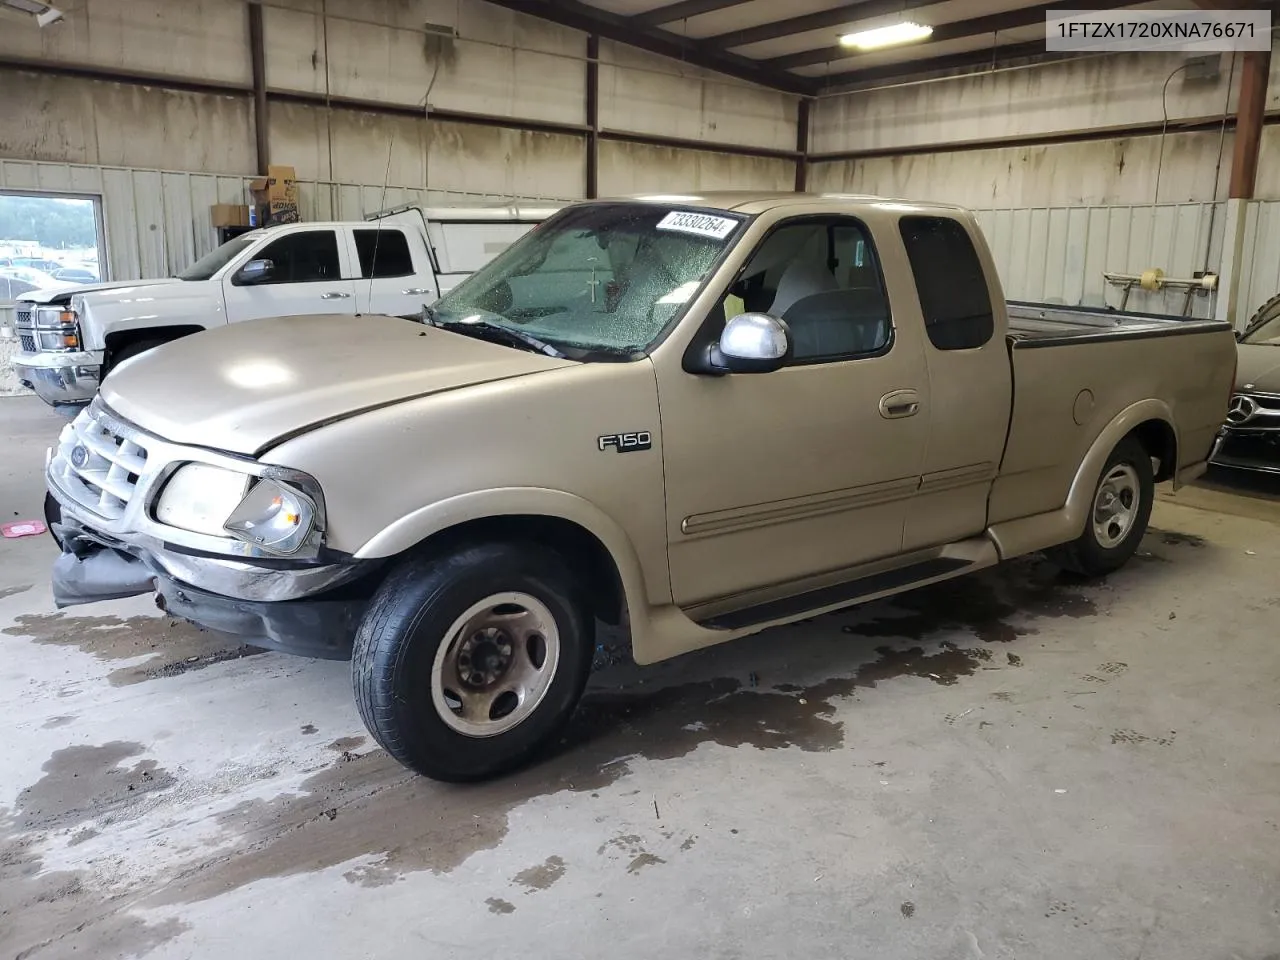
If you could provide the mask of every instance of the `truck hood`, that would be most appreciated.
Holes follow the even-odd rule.
[[[117,281],[91,284],[66,283],[27,292],[16,298],[19,302],[46,304],[58,302],[68,302],[72,296],[101,291],[140,287],[172,282],[166,279],[151,279],[149,280]]]
[[[491,343],[394,317],[329,315],[277,318],[239,323],[187,337],[144,353],[118,367],[102,384],[100,398],[118,415],[170,441],[255,456],[285,438],[383,406],[449,390],[572,366],[573,362]]]
[[[1249,392],[1280,393],[1280,346],[1240,343],[1238,347],[1238,360],[1236,386],[1238,390],[1248,387]]]

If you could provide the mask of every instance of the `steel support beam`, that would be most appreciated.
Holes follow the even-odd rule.
[[[620,16],[575,0],[486,0],[493,5],[608,39],[709,70],[774,89],[795,93],[811,92],[814,83],[808,79],[766,67],[757,61],[721,50],[699,41],[635,22],[632,18]]]
[[[905,13],[912,9],[936,4],[940,0],[862,0],[862,2],[850,3],[832,9],[771,22],[757,26],[706,37],[703,41],[726,49],[743,46],[808,32],[843,27],[866,19]]]
[[[682,0],[682,2],[671,3],[643,13],[635,15],[629,19],[638,24],[653,26],[687,19],[746,3],[749,0]]]
[[[1251,51],[1243,53],[1243,66],[1240,79],[1231,177],[1229,188],[1229,199],[1252,199],[1254,194],[1262,126],[1264,119],[1271,51]]]
[[[969,19],[934,25],[933,32],[926,45],[990,34],[994,36],[1000,32],[1043,24],[1047,13],[1061,8],[1061,1]],[[769,67],[778,70],[790,70],[795,68],[845,60],[865,55],[847,47],[834,45],[762,61]],[[1103,10],[1127,6],[1130,0],[1073,0],[1072,9]],[[907,66],[911,62],[905,62],[900,66]]]
[[[591,200],[599,197],[599,136],[600,132],[599,111],[599,37],[592,33],[587,39],[586,96],[586,197]]]
[[[795,192],[802,193],[807,190],[808,159],[810,140],[810,129],[812,100],[808,98],[802,98],[798,103],[797,126],[797,152],[795,178]]]
[[[257,169],[259,174],[265,175],[270,161],[269,138],[269,120],[266,82],[264,33],[262,7],[257,3],[249,3],[247,7],[248,17],[248,34],[251,58],[254,105],[254,123]]]

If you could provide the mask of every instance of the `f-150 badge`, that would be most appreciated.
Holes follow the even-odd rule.
[[[598,437],[598,449],[602,452],[612,448],[619,453],[634,452],[652,449],[652,437],[650,431],[640,431],[638,432],[624,433],[602,436]]]

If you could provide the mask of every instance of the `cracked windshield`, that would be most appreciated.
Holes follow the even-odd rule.
[[[697,292],[743,222],[742,217],[716,212],[675,211],[650,204],[598,204],[569,210],[528,234],[504,254],[440,300],[430,312],[430,321],[449,327],[472,327],[476,336],[519,338],[532,348],[580,359],[596,354],[628,356],[647,349]]]

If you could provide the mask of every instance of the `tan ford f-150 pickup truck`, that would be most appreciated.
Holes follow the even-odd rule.
[[[1006,303],[976,220],[960,208],[861,197],[739,194],[576,203],[547,220],[413,321],[390,317],[283,318],[221,328],[172,343],[123,364],[61,437],[48,466],[51,523],[65,550],[54,569],[55,595],[61,605],[154,591],[170,613],[277,648],[353,659],[354,696],[374,738],[402,763],[437,779],[486,777],[524,760],[557,734],[576,705],[592,662],[596,621],[628,626],[634,658],[643,665],[812,615],[982,569],[1007,558],[1050,548],[1064,566],[1096,576],[1125,564],[1145,533],[1156,481],[1184,482],[1202,472],[1232,392],[1236,345],[1228,325]]]

